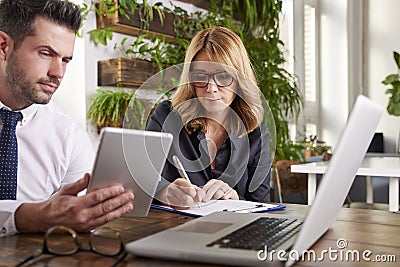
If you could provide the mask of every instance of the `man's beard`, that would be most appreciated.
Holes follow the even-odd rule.
[[[47,92],[35,87],[39,86],[37,82],[33,82],[28,79],[26,74],[23,69],[21,69],[18,61],[16,56],[12,53],[10,57],[7,65],[5,71],[5,77],[7,85],[16,102],[20,105],[26,107],[34,103],[39,104],[47,104],[50,100],[53,93]],[[59,80],[53,81],[52,78],[52,83],[59,84]]]

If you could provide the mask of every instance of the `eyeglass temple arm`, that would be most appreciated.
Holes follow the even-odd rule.
[[[124,260],[128,253],[125,251],[124,251],[121,257],[120,257],[109,267],[114,267],[118,266],[118,264],[122,262]]]
[[[25,259],[14,267],[19,267],[24,265],[26,263],[38,257],[43,253],[42,249],[37,249],[32,255]]]

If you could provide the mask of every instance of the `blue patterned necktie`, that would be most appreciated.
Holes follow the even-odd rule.
[[[22,118],[21,112],[14,112],[4,109],[0,109],[0,119],[2,123],[2,128],[0,134],[0,199],[16,199],[17,183],[18,153],[17,141],[16,134],[16,125]]]

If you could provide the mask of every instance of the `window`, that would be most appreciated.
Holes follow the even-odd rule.
[[[316,102],[317,99],[316,94],[316,30],[316,24],[315,7],[306,4],[304,7],[304,81],[305,85],[304,88],[304,92],[305,100],[311,102]]]
[[[291,131],[290,135],[292,140],[301,140],[307,136],[320,134],[320,103],[319,98],[320,94],[319,81],[319,52],[318,48],[319,32],[318,7],[318,0],[285,0],[282,9],[281,30],[281,39],[285,42],[287,64],[286,68],[290,73],[294,73],[298,78],[298,85],[303,95],[305,102],[304,109],[297,122],[292,122],[290,127]]]

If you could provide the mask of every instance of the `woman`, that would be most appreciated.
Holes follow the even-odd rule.
[[[180,84],[171,101],[165,101],[158,106],[150,119],[147,130],[171,132],[174,136],[174,143],[162,174],[163,179],[158,188],[156,199],[171,206],[183,208],[195,206],[199,202],[207,202],[211,199],[243,199],[255,201],[269,201],[270,165],[271,161],[269,153],[269,137],[266,127],[262,125],[264,111],[261,100],[261,94],[245,48],[239,37],[229,29],[222,27],[215,27],[200,31],[192,40],[186,53]],[[170,158],[175,154],[180,160],[188,175],[189,180],[182,177]]]

